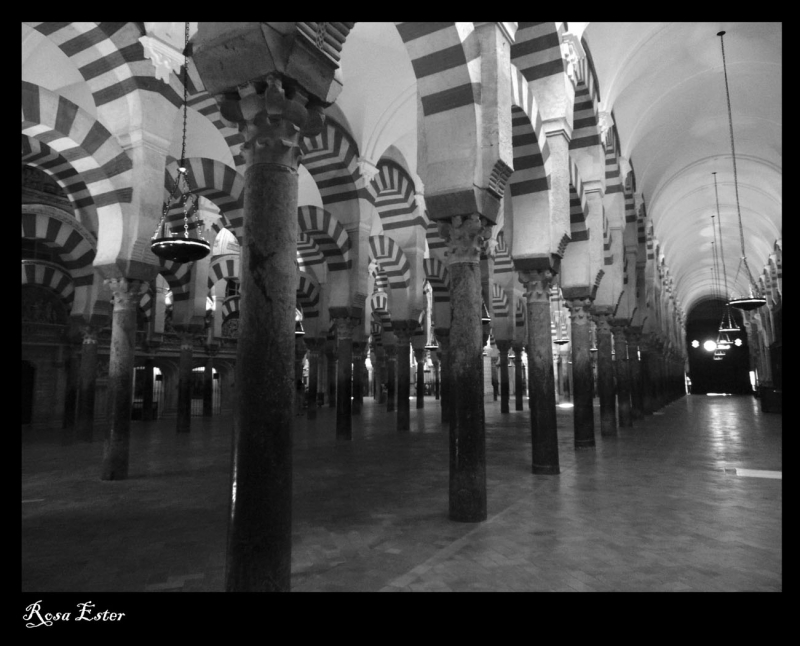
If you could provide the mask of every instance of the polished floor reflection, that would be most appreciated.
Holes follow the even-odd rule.
[[[558,408],[561,475],[543,476],[530,474],[529,411],[501,414],[499,402],[486,402],[487,438],[488,521],[476,525],[447,521],[448,441],[436,400],[427,397],[424,410],[411,409],[411,432],[397,433],[395,417],[368,399],[354,423],[352,443],[335,441],[335,409],[322,408],[315,423],[298,418],[294,447],[293,591],[782,591],[782,479],[751,476],[746,471],[781,473],[781,415],[762,413],[754,398],[692,396],[680,399],[611,439],[599,436],[599,408],[595,407],[597,449],[577,452],[572,447],[572,408]],[[22,591],[221,591],[223,587],[231,444],[229,417],[209,419],[194,418],[190,435],[176,435],[173,420],[132,424],[130,479],[119,482],[99,481],[103,431],[98,427],[94,444],[61,446],[52,432],[22,437]]]

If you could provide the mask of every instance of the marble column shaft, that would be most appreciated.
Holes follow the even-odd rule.
[[[572,338],[571,342],[572,350],[572,386],[574,422],[574,444],[576,449],[583,448],[591,448],[595,446],[594,427],[593,394],[593,379],[590,348],[591,348],[591,336],[589,311],[592,301],[588,298],[567,299],[565,303],[570,312]]]
[[[191,401],[193,372],[192,368],[193,354],[193,333],[184,333],[181,337],[180,347],[179,368],[178,393],[176,431],[179,433],[188,433],[191,429]]]
[[[523,368],[522,359],[522,353],[523,349],[522,344],[514,344],[513,347],[514,351],[515,381],[515,410],[520,411],[524,410],[524,405],[523,400],[524,396],[522,372]]]
[[[480,522],[487,518],[486,481],[485,430],[481,309],[482,301],[479,257],[486,228],[478,215],[474,214],[467,217],[455,216],[449,222],[439,221],[439,231],[448,246],[447,264],[450,276],[450,299],[452,310],[450,333],[450,346],[451,394],[453,400],[450,423],[450,462],[449,519],[462,522]]]
[[[525,293],[527,313],[528,349],[528,388],[531,419],[532,457],[531,465],[532,473],[538,474],[551,475],[560,473],[558,447],[552,337],[551,331],[550,290],[553,277],[552,271],[520,272],[520,280],[525,286]]]
[[[143,393],[143,398],[142,421],[152,421],[154,418],[153,412],[154,398],[154,361],[152,357],[145,358]]]
[[[337,365],[337,354],[335,350],[326,352],[326,371],[327,393],[328,407],[336,407]]]
[[[508,368],[508,354],[511,344],[509,340],[497,340],[496,344],[499,351],[499,370],[501,413],[509,413],[509,398],[510,394]]]
[[[613,344],[610,323],[610,314],[598,313],[594,317],[596,323],[597,345],[597,361],[598,383],[597,387],[600,406],[600,422],[601,436],[608,437],[617,436],[616,395],[614,379],[614,362],[612,356],[612,350]]]
[[[317,386],[319,375],[319,367],[320,351],[317,340],[310,340],[306,342],[308,349],[309,372],[308,377],[307,408],[306,411],[308,420],[315,420],[317,416]]]
[[[640,337],[638,333],[629,330],[626,334],[626,339],[628,342],[628,363],[630,379],[631,393],[631,416],[632,420],[639,420],[644,418],[643,390],[643,373],[639,356],[640,346]]]
[[[622,325],[616,325],[612,327],[615,352],[615,371],[617,383],[618,426],[623,428],[632,427],[631,400],[628,349],[626,338],[626,326]]]
[[[246,162],[243,202],[243,231],[240,261],[240,319],[236,371],[238,397],[234,428],[233,469],[225,586],[227,591],[289,591],[290,583],[292,520],[292,437],[295,421],[295,319],[297,272],[296,261],[298,190],[298,168],[301,136],[314,136],[322,127],[321,108],[308,106],[301,88],[295,87],[285,94],[281,77],[268,75],[264,94],[257,93],[252,86],[243,90],[241,100],[226,100],[220,110],[238,123],[245,139],[242,150]]]
[[[449,350],[450,338],[450,328],[436,328],[435,333],[439,346],[440,362],[440,391],[441,423],[449,425],[451,417],[452,400],[450,394],[451,373],[450,368],[450,354]]]
[[[416,408],[420,409],[424,408],[424,401],[425,381],[424,377],[425,355],[425,349],[415,349],[414,354],[417,365],[416,378]]]
[[[397,409],[397,431],[408,431],[410,427],[410,369],[411,351],[410,340],[412,331],[408,328],[399,329],[395,327],[395,332],[397,339],[396,349],[397,353],[397,399],[396,403]]]
[[[126,479],[128,475],[133,376],[135,353],[136,327],[136,308],[141,296],[147,289],[147,283],[136,279],[119,278],[106,280],[113,294],[112,332],[110,349],[108,386],[110,419],[105,434],[101,480],[119,480]]]
[[[94,418],[96,383],[97,361],[97,331],[92,329],[84,330],[81,354],[78,401],[77,405],[76,436],[79,441],[88,442],[93,441]]]
[[[396,379],[397,375],[396,364],[396,357],[397,351],[394,343],[385,346],[387,371],[387,381],[386,396],[387,412],[395,412]]]
[[[337,349],[338,353],[337,362],[337,376],[336,391],[337,395],[336,410],[336,439],[348,441],[352,439],[352,368],[353,346],[352,337],[354,328],[357,322],[350,318],[335,318],[337,333]]]
[[[353,342],[352,359],[353,363],[352,374],[352,406],[351,415],[360,415],[363,401],[362,382],[364,363],[364,353],[365,343]]]

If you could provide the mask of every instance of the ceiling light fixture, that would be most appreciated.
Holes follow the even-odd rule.
[[[183,100],[183,124],[181,156],[177,171],[177,177],[173,181],[173,187],[163,207],[161,219],[151,240],[151,250],[158,257],[180,263],[192,262],[206,257],[210,252],[210,244],[201,237],[202,221],[193,217],[198,209],[199,196],[193,193],[188,183],[188,169],[185,158],[188,102],[187,103],[188,81],[189,34],[189,22],[186,22],[183,74],[184,95]],[[178,220],[177,216],[182,210],[183,216],[183,235],[180,236],[180,226],[169,227],[170,214],[174,212],[176,216],[172,221]],[[190,235],[190,231],[195,231],[194,235]]]
[[[750,284],[750,295],[729,300],[729,305],[747,311],[756,309],[766,304],[766,300],[762,296],[749,268],[746,255],[741,213],[738,190],[738,184],[731,105],[724,45],[724,37],[725,31],[721,31],[717,33],[720,38],[722,55],[729,123],[734,182],[742,256],[740,261],[739,268],[744,265]]]

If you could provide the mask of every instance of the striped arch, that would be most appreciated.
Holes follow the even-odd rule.
[[[223,322],[236,315],[238,317],[240,297],[238,294],[223,299],[222,308]]]
[[[512,141],[514,152],[514,171],[510,180],[512,196],[516,196],[550,190],[550,179],[548,170],[549,148],[537,104],[529,85],[522,73],[512,65],[511,75],[512,87]]]
[[[150,283],[150,288],[142,296],[138,304],[138,308],[142,311],[146,320],[150,321],[155,309],[155,299],[153,298],[156,292],[155,287],[155,281]]]
[[[632,193],[625,192],[625,220],[626,224],[631,223],[635,223],[637,220],[636,214],[635,201],[634,197]]]
[[[68,161],[58,152],[53,150],[46,144],[26,135],[22,135],[21,140],[22,153],[21,162],[35,167],[46,173],[56,181],[66,194],[79,220],[84,223],[94,223],[93,226],[96,230],[97,213],[91,196],[82,177]]]
[[[371,329],[370,327],[371,335],[371,341],[377,345],[382,345],[382,324],[374,320],[371,323]]]
[[[211,291],[218,281],[225,279],[238,279],[240,275],[239,260],[240,254],[227,254],[215,257],[211,262],[208,273],[208,290]]]
[[[510,250],[504,239],[504,232],[501,231],[498,235],[497,240],[497,244],[495,248],[494,271],[495,276],[504,280],[508,279],[508,274],[513,274],[513,263],[510,254]]]
[[[589,232],[586,225],[586,219],[588,215],[588,206],[578,168],[574,161],[570,158],[570,223],[571,237],[572,241],[589,240]]]
[[[244,143],[244,137],[239,131],[237,127],[223,120],[217,101],[206,91],[193,60],[190,58],[188,72],[187,105],[208,119],[221,134],[232,153],[236,170],[243,176],[245,169],[245,160],[241,150]]]
[[[576,66],[577,83],[575,93],[573,116],[573,132],[569,147],[572,150],[600,144],[601,140],[598,124],[598,115],[599,91],[591,59],[591,55],[585,41],[582,38],[581,43],[587,55],[580,59]]]
[[[561,37],[565,30],[562,22],[519,22],[514,43],[511,48],[511,60],[519,69],[528,82],[565,72],[561,49]]]
[[[360,176],[358,165],[358,148],[353,138],[338,123],[331,119],[327,119],[322,132],[313,138],[301,138],[300,148],[302,152],[301,162],[312,175],[320,192],[323,204],[327,208],[330,204],[359,198],[356,182]]]
[[[391,333],[393,329],[392,324],[391,315],[388,304],[388,295],[384,292],[376,292],[370,297],[370,301],[373,317],[376,321],[380,323],[382,330],[387,333]]]
[[[155,68],[150,60],[145,57],[143,46],[138,39],[145,34],[138,22],[28,22],[27,24],[57,45],[76,67],[88,86],[101,116],[104,111],[113,112],[118,122],[120,114],[138,115],[142,112],[138,90],[161,95],[177,108],[182,104],[182,88],[175,74],[168,85],[155,78]],[[127,109],[120,110],[118,101],[124,99]],[[131,124],[127,123],[121,127],[126,128]]]
[[[526,316],[526,309],[523,303],[523,299],[516,299],[515,318],[515,323],[516,327],[520,328],[525,326]]]
[[[41,240],[46,242],[58,252],[60,261],[69,273],[76,287],[93,285],[93,263],[96,253],[96,241],[90,232],[73,217],[54,207],[43,205],[27,205],[22,205],[21,228],[21,237]]]
[[[383,291],[385,292],[389,290],[389,283],[388,278],[381,268],[377,266],[373,273],[374,279],[374,291]]]
[[[607,218],[604,211],[603,216],[603,242],[604,265],[613,265],[614,259],[612,248],[613,241],[612,236],[613,235]]]
[[[426,241],[430,252],[443,257],[446,253],[447,246],[439,232],[437,222],[429,220],[426,226]]]
[[[328,211],[314,206],[300,206],[298,210],[298,217],[299,231],[315,242],[317,247],[327,263],[328,269],[332,271],[340,271],[349,269],[352,265],[352,261],[350,251],[351,243],[347,232],[338,220]]]
[[[297,298],[297,306],[302,311],[304,319],[319,318],[319,308],[320,290],[319,285],[315,279],[309,275],[301,272],[298,277],[298,285],[296,290]]]
[[[410,285],[411,268],[405,255],[400,247],[389,236],[376,235],[369,238],[370,249],[372,260],[379,263],[381,270],[386,274],[390,288],[404,288]]]
[[[449,276],[445,264],[436,258],[426,258],[423,262],[423,266],[426,280],[430,283],[434,303],[449,303]]]
[[[493,312],[493,316],[496,318],[508,318],[509,314],[509,309],[508,298],[505,290],[499,285],[493,282],[491,285],[491,293]]]
[[[22,81],[22,134],[36,139],[59,153],[81,176],[98,213],[98,220],[110,219],[112,227],[122,227],[122,204],[132,202],[132,161],[105,127],[72,102],[34,84]]]
[[[623,192],[623,187],[617,150],[616,141],[616,128],[614,127],[608,129],[607,137],[611,139],[612,144],[605,147],[605,167],[606,189],[606,194],[619,192]]]
[[[479,56],[479,48],[473,33],[474,29],[473,23],[434,22],[397,22],[397,28],[409,54],[418,84],[418,91],[424,117],[449,112],[463,106],[480,104],[480,85],[470,64]]]
[[[240,245],[242,241],[244,177],[234,169],[219,161],[206,158],[186,158],[188,172],[188,183],[193,193],[203,197],[214,203],[219,209],[223,226],[233,232]],[[178,160],[171,159],[165,169],[165,188],[168,193],[172,190],[177,171]],[[212,228],[218,231],[219,227],[215,224]]]
[[[191,268],[194,263],[177,263],[159,258],[160,272],[168,284],[173,296],[173,303],[188,300],[190,296],[191,276]]]
[[[424,228],[427,224],[426,219],[419,215],[415,217],[416,203],[415,186],[413,181],[406,171],[398,163],[387,160],[381,160],[377,166],[378,171],[367,187],[367,191],[379,214],[384,231],[403,229],[418,225]]]
[[[21,266],[22,284],[38,285],[46,287],[56,292],[65,306],[68,314],[71,310],[75,294],[75,285],[69,274],[60,267],[52,263],[39,260],[22,260]]]
[[[300,270],[313,273],[313,267],[316,265],[325,265],[325,257],[314,239],[307,234],[300,231],[298,233],[297,248],[296,252],[297,256],[297,265]]]

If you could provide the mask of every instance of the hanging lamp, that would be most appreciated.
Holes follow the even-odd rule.
[[[564,318],[562,306],[563,298],[563,294],[561,293],[560,282],[560,273],[559,276],[559,283],[556,288],[558,297],[557,328],[557,332],[556,337],[553,341],[553,343],[560,346],[569,343],[569,338],[563,336],[564,324]]]
[[[731,332],[736,333],[740,331],[738,324],[736,324],[731,315],[727,282],[727,274],[725,264],[723,239],[721,229],[721,214],[719,206],[718,190],[716,172],[713,172],[717,215],[717,226],[719,233],[719,253],[721,260],[725,291],[724,294],[725,300],[725,304],[719,330],[721,332]],[[712,216],[712,227],[713,225],[713,214]]]
[[[173,186],[163,206],[161,219],[151,241],[151,250],[158,257],[178,263],[192,262],[206,257],[210,252],[210,244],[198,234],[203,223],[196,218],[199,198],[192,192],[188,182],[188,168],[185,160],[188,103],[187,102],[188,82],[189,22],[186,22],[183,76],[184,95],[183,100],[183,123],[181,155],[176,178],[172,178]],[[177,220],[177,214],[183,213],[183,234],[169,226],[170,214]]]
[[[741,258],[739,268],[744,265],[750,284],[750,295],[728,300],[728,304],[744,311],[750,311],[766,305],[766,299],[763,298],[750,270],[746,256],[741,212],[739,200],[737,172],[732,114],[725,54],[724,45],[724,30],[717,33],[720,38],[725,84],[729,125],[733,168],[735,193],[741,246]]]
[[[488,309],[485,303],[486,302],[482,302],[482,309],[481,324],[487,324],[491,323],[491,317],[489,314]]]

